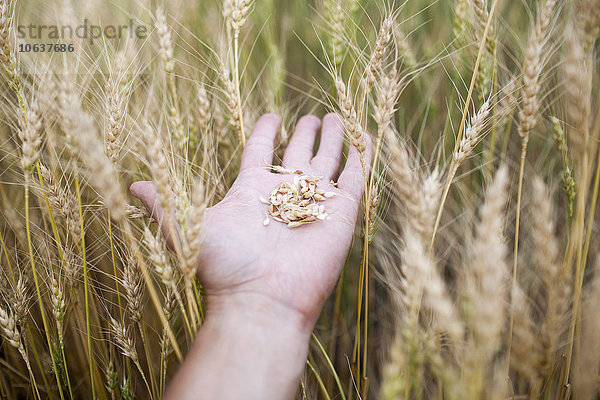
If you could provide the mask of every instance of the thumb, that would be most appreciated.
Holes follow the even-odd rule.
[[[142,201],[145,207],[151,215],[158,223],[169,247],[174,250],[170,224],[165,218],[165,213],[157,199],[157,193],[154,183],[150,181],[139,181],[133,183],[130,187],[130,191],[132,195]],[[179,226],[176,221],[174,211],[171,216],[171,220],[177,236],[179,236]]]

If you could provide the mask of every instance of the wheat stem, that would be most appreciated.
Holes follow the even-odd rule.
[[[498,0],[494,0],[489,13],[487,23],[480,42],[479,49],[471,80],[469,89],[463,110],[462,117],[458,132],[459,132],[458,138],[456,139],[454,152],[456,153],[459,148],[467,118],[468,112],[474,89],[481,61],[486,45],[487,36],[490,30],[493,17],[497,6]],[[430,252],[434,251],[433,250],[437,233],[441,220],[445,203],[446,202],[449,190],[457,170],[455,159],[452,159],[449,169],[449,173],[444,188],[433,231],[430,246]]]
[[[81,250],[83,266],[85,310],[86,332],[87,340],[88,360],[90,368],[90,378],[92,398],[96,399],[95,381],[94,374],[94,368],[95,370],[92,346],[89,299],[89,292],[88,269],[86,253],[85,235],[84,232],[82,206],[81,197],[78,177],[76,175],[74,179],[78,204],[80,228],[81,228]]]
[[[24,200],[26,227],[27,242],[31,267],[34,279],[37,297],[48,347],[50,350],[52,347],[48,323],[46,317],[38,276],[35,263],[31,235],[30,222],[29,199],[30,175],[28,171],[25,171],[25,189]],[[59,391],[60,397],[64,400],[64,395],[62,391],[62,386],[58,375],[58,371],[54,353],[50,351],[51,358],[55,376]]]

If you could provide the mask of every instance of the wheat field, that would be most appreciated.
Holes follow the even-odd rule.
[[[315,328],[297,399],[598,399],[600,386],[600,259],[597,206],[600,177],[600,45],[600,0],[415,0],[253,0],[141,1],[0,0],[0,396],[4,399],[160,399],[203,323],[206,308],[204,292],[195,270],[204,210],[222,200],[238,174],[241,152],[257,118],[264,113],[278,113],[284,121],[275,145],[279,161],[300,115],[336,112],[343,118],[348,147],[364,152],[361,134],[368,133],[374,146],[370,170],[364,165],[365,194],[345,269]],[[159,227],[127,187],[137,180],[153,180],[166,210],[173,212],[182,233],[181,251],[171,252]],[[118,36],[48,38],[51,28],[84,24],[130,26]]]

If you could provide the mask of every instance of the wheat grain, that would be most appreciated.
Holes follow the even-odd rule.
[[[150,158],[152,175],[154,183],[157,193],[157,197],[160,205],[163,210],[164,214],[168,219],[172,215],[173,209],[170,201],[172,194],[169,173],[169,168],[167,160],[163,152],[163,146],[157,133],[146,120],[143,124],[143,129],[145,133],[149,138],[147,145],[147,152]]]
[[[56,322],[58,326],[59,335],[62,335],[62,326],[64,322],[66,311],[66,306],[63,289],[61,284],[59,280],[52,274],[50,276],[50,296],[52,307],[52,311]]]
[[[127,303],[127,308],[133,322],[138,323],[142,320],[143,310],[143,281],[139,271],[135,259],[130,255],[125,261],[125,265],[121,285],[125,291]]]
[[[93,178],[91,182],[98,191],[102,197],[104,202],[111,213],[111,217],[117,221],[122,220],[125,216],[125,210],[126,200],[112,163],[108,158],[103,150],[104,146],[98,135],[97,130],[91,116],[80,110],[73,112],[73,119],[79,133],[76,138],[77,147],[80,151],[81,156]]]
[[[345,20],[344,16],[346,15],[342,6],[340,0],[324,0],[325,15],[325,19],[331,31],[329,36],[330,40],[328,41],[329,47],[328,49],[330,56],[333,60],[334,65],[339,65],[343,59],[346,48],[345,43],[345,28],[344,26]]]
[[[157,273],[165,285],[169,286],[173,282],[174,276],[174,272],[171,264],[168,259],[163,245],[159,239],[153,235],[149,229],[145,226],[144,233],[144,242],[150,253],[149,258],[152,262]]]
[[[522,146],[526,147],[529,140],[530,133],[537,123],[539,108],[540,79],[544,64],[542,59],[544,46],[546,42],[548,30],[556,0],[547,0],[544,4],[541,10],[534,28],[530,35],[523,63],[523,86],[521,90],[521,100],[522,104],[519,114],[519,118],[520,122],[518,130],[520,136],[522,140]]]
[[[105,135],[106,153],[113,163],[116,163],[119,157],[120,151],[123,145],[121,138],[123,131],[123,123],[125,116],[124,102],[119,92],[120,79],[117,77],[108,84],[108,92],[106,98],[106,115],[108,127]]]
[[[417,204],[419,209],[413,216],[413,227],[423,240],[427,241],[431,239],[433,228],[440,199],[442,193],[441,188],[441,184],[439,171],[435,169],[423,180],[419,190],[420,198],[419,202]]]
[[[228,16],[230,19],[234,34],[234,38],[238,38],[240,34],[241,29],[246,23],[253,6],[254,0],[232,0],[231,12]]]
[[[415,67],[417,64],[417,60],[413,46],[404,32],[401,23],[394,23],[394,43],[397,50],[403,58],[403,63],[406,67],[411,68]]]
[[[12,28],[12,18],[10,14],[12,3],[10,0],[0,0],[0,61],[2,65],[2,69],[4,73],[9,81],[16,79],[15,60],[15,55],[10,36]]]
[[[23,323],[26,319],[28,315],[30,310],[29,305],[29,297],[27,291],[27,283],[26,279],[23,275],[19,275],[16,284],[13,289],[13,297],[12,309],[17,323],[19,324]]]
[[[129,330],[119,321],[111,317],[110,316],[109,325],[111,332],[115,339],[115,343],[121,352],[124,356],[129,358],[135,363],[133,364],[139,365],[139,360],[138,355],[133,339],[130,334]]]
[[[78,260],[76,260],[75,254],[70,249],[66,249],[63,253],[62,266],[61,264],[62,269],[65,273],[66,280],[71,288],[75,288],[81,280],[81,276],[82,272],[81,265]]]
[[[394,70],[388,74],[382,73],[378,83],[377,102],[373,116],[379,130],[387,129],[396,111],[395,107],[400,91],[400,83],[396,75],[396,71]]]
[[[349,136],[350,142],[358,152],[364,172],[366,173],[365,157],[364,153],[366,149],[366,144],[362,128],[358,119],[357,113],[354,106],[352,94],[350,88],[346,88],[346,86],[341,78],[337,77],[335,82],[339,107],[343,118],[345,128]]]
[[[197,97],[198,101],[198,124],[202,132],[204,132],[208,129],[211,119],[211,109],[209,97],[204,85],[200,85],[198,89]]]
[[[477,36],[477,41],[481,42],[482,37],[488,23],[489,14],[485,0],[471,0],[471,6],[473,11],[475,15],[475,24]],[[493,54],[495,46],[494,34],[494,30],[493,25],[490,25],[486,42],[486,47],[489,54]]]
[[[151,215],[148,211],[148,210],[143,207],[140,207],[132,205],[127,205],[126,208],[126,214],[129,219],[147,219],[153,221]]]
[[[32,170],[34,165],[38,160],[40,151],[40,147],[42,140],[41,134],[42,124],[37,103],[33,100],[29,105],[29,106],[25,115],[20,122],[20,126],[19,137],[22,142],[22,157],[21,164],[24,170],[29,174]]]
[[[295,174],[293,183],[283,182],[273,189],[268,200],[261,197],[260,202],[269,206],[267,217],[272,217],[275,221],[287,224],[287,228],[296,228],[303,225],[325,220],[328,216],[324,205],[318,204],[336,195],[334,192],[326,192],[317,186],[322,177],[305,174],[298,170],[289,170],[282,168],[278,168],[279,171]],[[264,227],[268,225],[268,223],[263,222]]]
[[[573,26],[570,24],[565,33],[565,48],[566,52],[563,67],[565,79],[567,122],[570,128],[568,134],[568,138],[573,152],[578,155],[583,155],[587,147],[587,140],[586,133],[588,130],[590,107],[589,98],[587,95],[589,88],[585,72],[585,53],[582,43]]]
[[[243,115],[239,112],[240,108],[240,101],[241,101],[237,95],[235,83],[233,81],[230,77],[230,73],[222,62],[220,70],[220,77],[225,89],[226,104],[229,116],[229,120],[231,125],[235,130],[238,136],[239,141],[241,142],[243,137],[242,127],[243,125]]]
[[[584,49],[587,52],[592,52],[594,44],[597,39],[600,32],[600,1],[596,0],[576,0],[574,3],[574,11],[576,14],[576,22],[580,31],[580,36],[582,40]]]
[[[74,154],[76,153],[76,147],[75,138],[78,127],[73,118],[74,113],[80,108],[80,99],[75,87],[75,83],[72,79],[72,77],[68,72],[65,65],[65,69],[59,81],[59,85],[58,100],[61,130],[68,151]]]
[[[455,3],[454,9],[453,32],[454,39],[463,43],[464,39],[464,33],[467,28],[467,13],[468,9],[467,0],[457,0],[453,3]]]
[[[389,172],[393,187],[394,200],[397,204],[395,212],[406,219],[406,224],[410,226],[412,230],[420,235],[423,240],[427,240],[431,237],[435,215],[441,194],[439,178],[439,174],[436,170],[423,180],[415,173],[415,167],[406,145],[402,145],[399,140],[389,130],[386,134],[387,153],[390,160],[388,164]]]
[[[503,210],[505,206],[508,177],[506,169],[502,168],[497,173],[493,182],[487,190],[486,199],[480,213],[481,217],[474,240],[470,247],[469,278],[474,280],[467,289],[468,297],[471,301],[473,330],[479,343],[489,349],[489,354],[497,348],[499,336],[504,321],[506,290],[506,262],[506,247],[502,236],[503,218]]]
[[[26,353],[23,344],[21,340],[21,335],[19,330],[17,326],[15,318],[12,312],[8,311],[3,307],[0,307],[0,328],[2,329],[2,333],[5,339],[12,347],[16,349],[26,358]]]
[[[391,40],[392,36],[393,21],[391,17],[386,17],[382,23],[378,34],[368,63],[365,71],[364,86],[368,88],[376,81],[377,77],[382,71],[382,64],[386,49]]]
[[[114,361],[111,359],[107,366],[105,371],[106,387],[108,391],[112,396],[116,396],[118,394],[119,380],[119,376]]]
[[[203,238],[202,233],[204,214],[206,206],[206,198],[204,185],[198,181],[195,186],[193,203],[190,209],[188,220],[186,222],[186,226],[184,246],[184,259],[185,263],[182,267],[185,276],[188,280],[192,280],[196,273],[199,254]]]
[[[73,194],[56,181],[51,171],[43,164],[39,162],[39,169],[45,188],[45,192],[50,205],[55,212],[66,220],[68,230],[71,235],[74,242],[79,242],[81,235],[81,227],[78,208],[77,201]]]
[[[164,71],[169,74],[173,73],[175,64],[173,45],[170,30],[167,24],[166,17],[161,6],[156,9],[156,14],[155,29],[156,29],[159,42],[159,55],[162,62]]]
[[[481,139],[486,122],[491,110],[489,100],[484,102],[477,113],[473,115],[470,121],[467,125],[465,129],[464,135],[453,155],[454,163],[455,163],[454,168],[456,171],[460,165],[467,157],[471,155],[477,144]]]

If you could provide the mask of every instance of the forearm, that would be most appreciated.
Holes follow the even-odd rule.
[[[306,359],[310,337],[310,329],[300,321],[290,317],[285,308],[265,302],[259,308],[242,304],[235,308],[229,308],[225,311],[209,313],[205,323],[200,329],[194,345],[185,362],[169,386],[165,399],[170,400],[180,399],[251,400],[280,399],[285,400],[293,398],[297,390]]]

